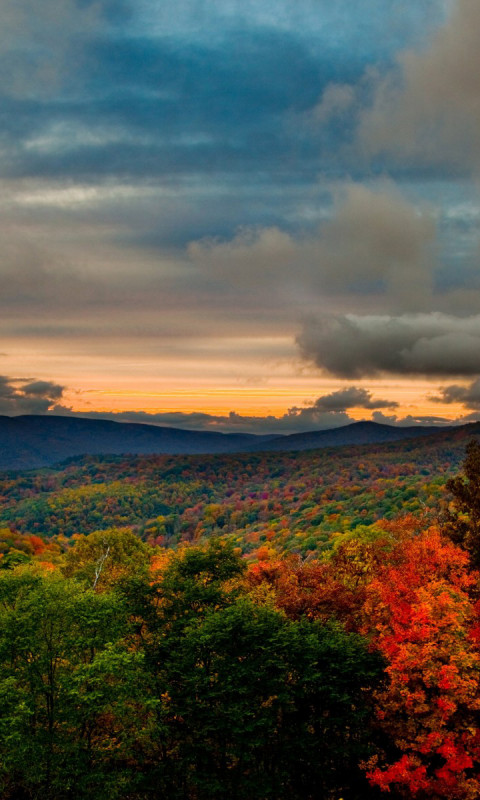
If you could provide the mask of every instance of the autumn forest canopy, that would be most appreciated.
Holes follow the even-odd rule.
[[[473,800],[480,791],[480,445],[456,434],[386,445],[292,453],[183,457],[84,457],[49,470],[2,474],[0,547],[0,796],[6,800],[49,798],[57,800],[240,799],[356,800],[382,798]]]

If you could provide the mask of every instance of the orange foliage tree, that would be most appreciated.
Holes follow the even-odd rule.
[[[357,605],[353,592],[343,581],[338,579],[332,564],[322,563],[318,561],[304,562],[298,555],[289,555],[282,558],[274,556],[250,565],[246,578],[247,588],[257,596],[266,591],[273,597],[275,606],[283,611],[290,619],[297,620],[303,617],[325,621],[333,616],[348,624],[352,615],[352,609]],[[346,624],[346,628],[353,629],[354,625]]]

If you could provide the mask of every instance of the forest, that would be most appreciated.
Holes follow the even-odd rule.
[[[435,522],[447,479],[459,469],[469,437],[468,427],[422,438],[379,445],[332,448],[311,451],[200,456],[90,456],[70,460],[54,468],[23,472],[0,473],[0,552],[5,552],[14,532],[19,550],[23,548],[18,533],[37,534],[65,546],[72,537],[111,527],[129,527],[151,546],[174,547],[215,536],[230,540],[248,558],[255,558],[259,547],[297,554],[304,558],[316,558],[347,534],[408,513]]]
[[[177,800],[287,800],[373,800],[379,798],[472,800],[480,795],[480,443],[443,440],[310,453],[201,457],[84,458],[51,470],[3,475],[0,584],[0,796],[6,800],[146,800],[153,797]]]

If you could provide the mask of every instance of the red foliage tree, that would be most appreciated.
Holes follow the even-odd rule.
[[[387,661],[385,686],[376,695],[378,724],[394,746],[394,750],[370,761],[368,776],[372,783],[387,791],[394,789],[406,797],[445,798],[452,800],[472,800],[480,795],[480,727],[478,717],[480,706],[480,658],[478,650],[478,625],[477,612],[468,594],[478,576],[468,571],[468,555],[442,536],[435,528],[418,535],[403,534],[389,555],[387,562],[367,586],[363,629]]]

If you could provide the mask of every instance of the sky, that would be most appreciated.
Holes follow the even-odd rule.
[[[32,0],[2,0],[0,14],[0,414],[78,414],[199,429],[283,433],[342,425],[361,418],[399,425],[480,420],[480,3],[468,0],[212,0],[42,0],[40,16]]]

